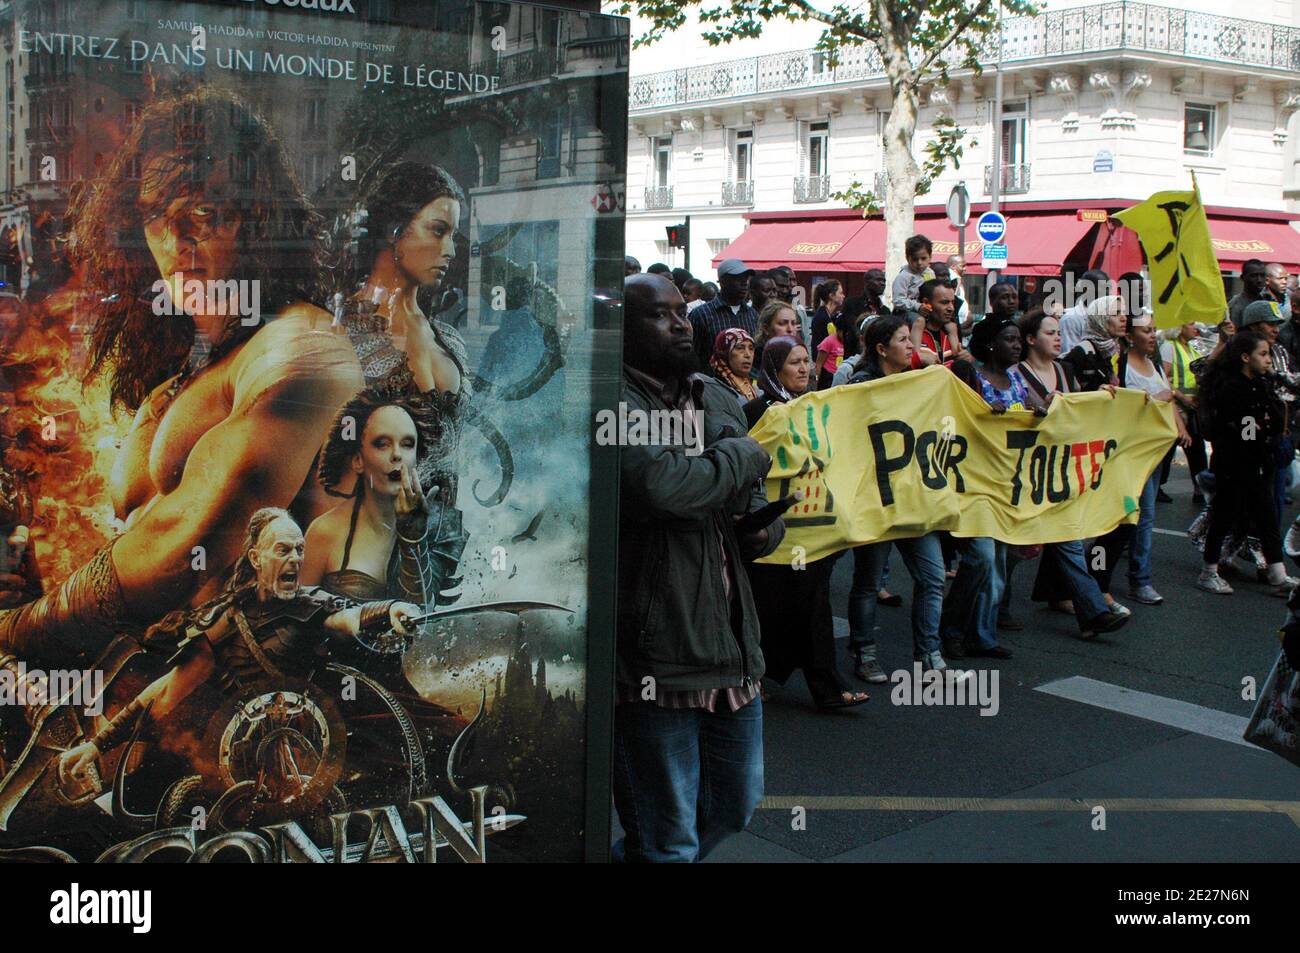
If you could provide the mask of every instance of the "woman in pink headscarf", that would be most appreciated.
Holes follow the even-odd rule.
[[[754,358],[754,340],[748,332],[740,328],[730,328],[719,332],[715,338],[713,353],[710,358],[710,368],[714,376],[735,393],[742,404],[758,398],[758,391],[750,376]]]

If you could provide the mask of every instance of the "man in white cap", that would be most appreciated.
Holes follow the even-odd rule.
[[[754,270],[738,259],[726,259],[718,266],[719,293],[713,300],[692,310],[689,315],[693,328],[695,352],[699,368],[707,368],[716,336],[719,332],[732,328],[742,328],[755,338],[758,328],[758,313],[747,301],[749,279]]]

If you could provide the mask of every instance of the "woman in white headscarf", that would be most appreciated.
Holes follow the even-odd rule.
[[[1074,372],[1082,391],[1093,391],[1118,385],[1115,368],[1115,359],[1118,352],[1118,342],[1125,332],[1125,315],[1122,298],[1118,295],[1096,298],[1086,309],[1086,325],[1083,340],[1060,360]]]

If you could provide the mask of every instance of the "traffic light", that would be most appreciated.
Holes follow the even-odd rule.
[[[666,226],[666,231],[669,247],[686,249],[688,247],[689,235],[689,228],[687,224],[683,223],[681,224]]]

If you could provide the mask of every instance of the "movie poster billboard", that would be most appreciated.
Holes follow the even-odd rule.
[[[0,253],[0,859],[8,861],[330,860],[572,860],[603,856],[607,811],[612,492],[591,440],[592,408],[618,377],[616,306],[621,278],[627,43],[626,21],[537,5],[420,0],[34,0],[0,4],[6,134]]]

